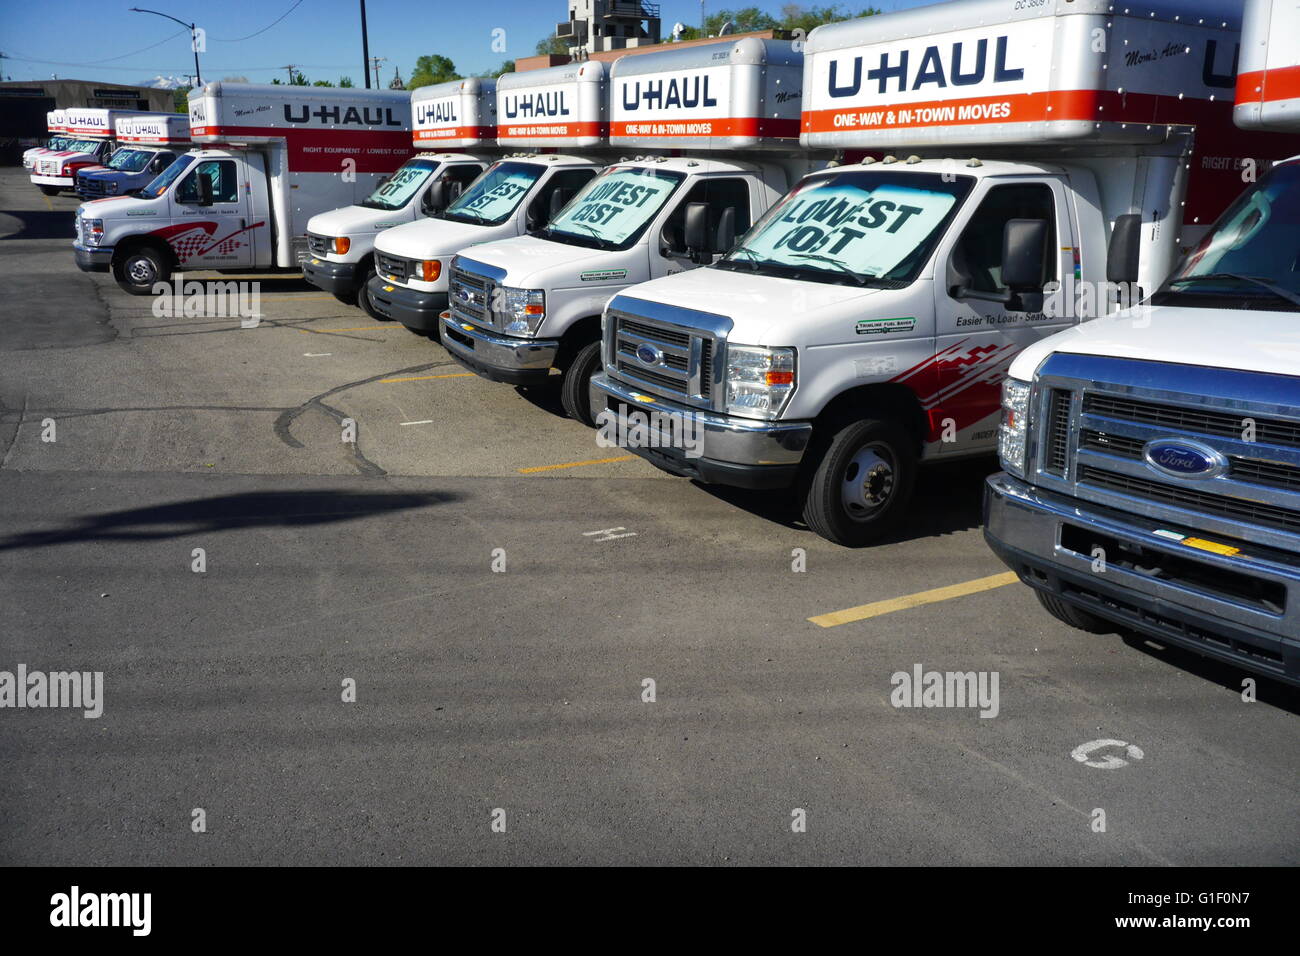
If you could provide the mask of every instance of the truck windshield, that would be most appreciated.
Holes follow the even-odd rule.
[[[78,153],[91,154],[96,153],[100,147],[102,141],[92,140],[70,140],[61,148],[65,151],[70,151]]]
[[[540,234],[545,238],[578,245],[590,245],[605,249],[627,248],[635,242],[685,178],[684,173],[644,167],[612,166],[591,180]]]
[[[973,180],[965,175],[945,177],[940,174],[881,170],[833,172],[809,177],[785,197],[747,233],[733,251],[716,265],[721,268],[840,284],[901,287],[911,282],[922,268],[946,226],[970,190]]]
[[[470,187],[438,217],[454,221],[496,226],[505,221],[515,210],[545,170],[540,164],[518,162],[499,162],[472,183]]]
[[[62,151],[66,149],[67,145],[70,141],[64,137],[54,137],[50,139],[45,148],[54,151]]]
[[[422,160],[411,160],[405,164],[375,190],[361,205],[365,207],[384,210],[396,210],[402,208],[417,194],[433,173],[441,165],[438,161]]]
[[[1300,311],[1300,274],[1296,252],[1300,249],[1300,161],[1275,167],[1251,189],[1239,197],[1181,263],[1152,299],[1152,304],[1252,310]]]
[[[148,185],[136,193],[140,198],[149,199],[157,198],[165,193],[172,183],[176,181],[190,166],[195,161],[193,156],[181,156]]]
[[[153,155],[152,151],[124,147],[118,149],[107,162],[106,166],[111,169],[129,172],[138,172],[143,170]]]

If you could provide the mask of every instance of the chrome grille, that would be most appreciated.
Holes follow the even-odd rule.
[[[609,321],[612,327],[607,362],[619,378],[668,398],[690,404],[711,406],[716,387],[713,370],[714,338],[710,333],[671,325],[644,317],[610,311]]]
[[[494,323],[492,319],[491,302],[495,284],[492,280],[453,265],[449,280],[449,304],[453,315],[460,319],[482,326],[492,327]]]
[[[1084,412],[1192,433],[1232,438],[1240,438],[1244,429],[1244,419],[1251,418],[1255,420],[1255,441],[1300,449],[1300,423],[1255,418],[1249,414],[1183,407],[1161,403],[1134,400],[1124,397],[1092,392],[1084,396]]]
[[[312,256],[322,257],[327,255],[330,251],[330,238],[309,233],[308,232],[307,237],[309,250]]]
[[[405,281],[411,275],[411,271],[408,267],[411,260],[375,251],[375,264],[377,273],[383,276],[395,279],[399,281]]]
[[[1044,470],[1058,477],[1066,478],[1068,466],[1068,448],[1070,429],[1070,414],[1071,392],[1064,389],[1052,389],[1049,394],[1047,405],[1047,413],[1044,425]]]

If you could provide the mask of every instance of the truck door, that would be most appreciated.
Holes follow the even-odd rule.
[[[1042,264],[1042,284],[1059,282],[1067,269],[1073,269],[1074,236],[1062,183],[1055,179],[1017,180],[1000,178],[986,181],[982,196],[973,197],[971,215],[941,243],[934,271],[936,345],[930,395],[922,400],[931,420],[930,453],[951,454],[990,449],[995,445],[1002,379],[1013,357],[1027,345],[1072,323],[1068,318],[1048,318],[1044,313],[1044,295],[1013,294],[1002,281],[1003,237],[1008,220],[1044,220],[1047,224],[1047,241]]]
[[[550,222],[553,203],[558,202],[562,208],[600,171],[593,167],[556,170],[537,190],[535,196],[527,203],[525,225],[528,230],[538,229]],[[554,199],[558,192],[559,200]]]
[[[251,268],[256,262],[255,235],[266,235],[265,222],[254,218],[249,187],[243,179],[253,171],[245,170],[243,162],[234,158],[203,159],[194,164],[177,185],[173,195],[176,225],[168,238],[182,270]],[[212,177],[212,206],[199,206],[199,177],[202,173]]]
[[[727,251],[717,247],[727,239],[719,235],[726,209],[732,209],[731,244],[751,227],[753,214],[753,199],[750,188],[757,184],[746,177],[704,177],[680,198],[667,216],[656,240],[650,243],[650,279],[694,268],[696,264],[687,259],[675,257],[685,252],[684,233],[686,207],[692,203],[705,203],[708,207],[706,234],[716,253]]]

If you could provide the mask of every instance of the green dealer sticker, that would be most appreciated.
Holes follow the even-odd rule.
[[[580,275],[580,280],[584,282],[603,281],[617,280],[626,278],[627,274],[627,270],[620,269],[618,270],[609,270],[585,272]]]
[[[915,317],[898,317],[894,318],[865,319],[856,323],[855,331],[859,335],[887,334],[899,332],[909,332],[915,329],[916,321]]]

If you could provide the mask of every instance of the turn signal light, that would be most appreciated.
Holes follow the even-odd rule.
[[[770,386],[783,385],[792,385],[794,381],[794,372],[791,370],[771,370],[764,373],[764,378],[765,384]]]
[[[423,281],[428,282],[434,282],[440,277],[441,271],[441,261],[436,259],[434,260],[424,260],[421,264],[421,276]]]
[[[346,254],[350,248],[350,238],[346,237],[338,237],[333,240],[335,254]]]

